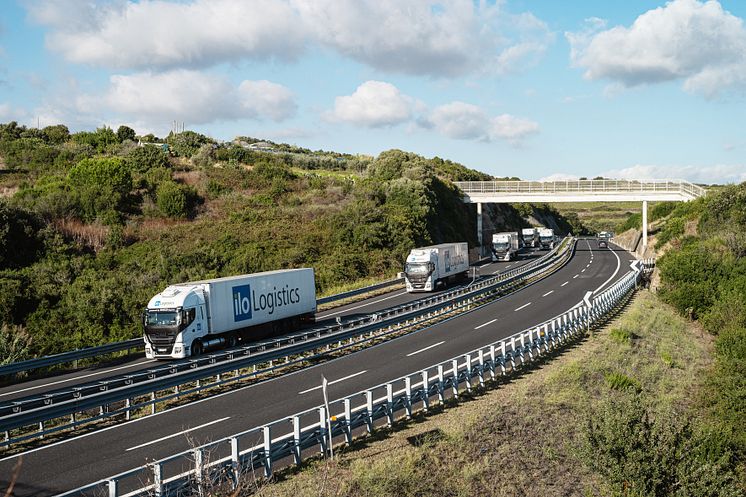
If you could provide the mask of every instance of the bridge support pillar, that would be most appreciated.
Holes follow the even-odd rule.
[[[483,255],[483,236],[482,203],[477,201],[477,234],[479,250],[480,259]]]
[[[648,228],[647,209],[648,205],[647,204],[647,200],[643,200],[642,205],[642,236],[643,254],[647,248],[648,242]]]

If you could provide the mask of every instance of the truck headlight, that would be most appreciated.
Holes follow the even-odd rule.
[[[173,352],[176,354],[178,354],[182,352],[182,346],[178,345],[177,344],[174,348]]]

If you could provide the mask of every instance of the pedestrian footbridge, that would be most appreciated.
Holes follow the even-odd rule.
[[[527,181],[506,181],[454,182],[464,194],[464,202],[477,204],[479,241],[481,246],[482,224],[481,203],[517,203],[521,202],[538,203],[586,202],[623,202],[638,201],[642,202],[643,246],[647,246],[647,201],[689,201],[706,195],[706,190],[699,186],[683,180],[622,180],[602,179],[596,180]]]

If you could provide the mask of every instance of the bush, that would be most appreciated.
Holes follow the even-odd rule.
[[[96,159],[84,159],[72,168],[68,176],[69,183],[74,187],[80,203],[80,213],[83,220],[90,222],[101,216],[110,220],[116,218],[127,206],[132,185],[132,178],[123,160],[118,158],[100,158]]]
[[[165,216],[176,218],[185,218],[189,216],[197,200],[197,195],[195,190],[189,186],[181,185],[172,181],[167,181],[160,184],[157,189],[156,202],[159,209]]]
[[[697,431],[690,420],[672,413],[651,414],[638,395],[620,395],[603,405],[599,411],[590,413],[586,419],[580,458],[590,467],[602,475],[613,489],[615,495],[632,496],[736,496],[741,494],[736,482],[735,467],[727,444],[723,444],[716,434]]]
[[[28,265],[37,259],[43,249],[43,242],[39,235],[43,223],[33,214],[23,209],[11,206],[6,200],[0,198],[0,268],[16,268]]]
[[[169,163],[166,154],[161,148],[153,145],[146,145],[133,149],[125,158],[125,163],[130,171],[143,174],[154,168],[169,168]]]

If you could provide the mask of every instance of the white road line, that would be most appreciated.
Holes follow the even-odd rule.
[[[505,267],[506,269],[511,267],[513,265],[506,265]]]
[[[595,289],[593,293],[595,294],[616,276],[621,266],[621,261],[619,257],[616,252],[616,251],[609,249],[616,258],[617,260],[617,266],[615,272],[602,284],[596,289]]]
[[[515,312],[519,311],[532,304],[529,302],[525,304],[524,305],[519,307],[520,308],[515,309]]]
[[[346,380],[363,374],[367,372],[367,369],[362,371],[358,372],[336,380],[328,382],[328,385],[330,385],[341,382]],[[312,391],[322,389],[321,385],[315,387],[299,392],[299,394],[303,394],[308,393]]]
[[[497,270],[491,273],[492,274],[497,274],[502,270],[500,269]]]
[[[430,349],[438,346],[444,343],[445,343],[445,341],[441,341],[439,342],[434,344],[406,355],[408,357],[410,357]]]
[[[573,279],[575,279],[579,277],[579,275],[577,274],[573,276]]]
[[[550,291],[546,293],[541,297],[545,297],[553,293],[554,291],[555,290],[550,290]]]
[[[323,313],[316,318],[323,318],[321,319],[343,313],[349,311],[354,310],[371,305],[377,303],[399,296],[406,294],[408,292],[404,291],[381,299],[380,299],[363,304],[359,305],[355,307],[347,308],[336,312],[330,313]]]
[[[188,433],[223,421],[230,419],[230,416],[212,421],[180,432],[157,439],[126,449],[126,451],[130,451],[150,445]]]
[[[562,287],[563,287],[569,283],[569,281],[564,282],[561,286]]]
[[[586,265],[586,267],[587,269],[590,265],[590,263]]]
[[[582,269],[581,272],[581,273],[586,271],[586,269]]]
[[[486,326],[493,323],[497,321],[497,319],[493,319],[489,321],[478,326],[474,328],[476,330]]]
[[[59,384],[93,376],[105,374],[109,372],[130,368],[136,366],[153,362],[157,362],[157,360],[153,359],[144,361],[138,363],[134,363],[116,368],[108,369],[89,374],[56,381],[52,382],[16,390],[9,392],[0,394],[0,397],[21,392],[42,388],[48,386]]]

